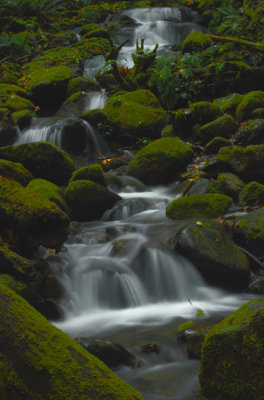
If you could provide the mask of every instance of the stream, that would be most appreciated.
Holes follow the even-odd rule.
[[[182,323],[191,320],[223,318],[244,303],[256,296],[226,292],[219,288],[208,286],[193,264],[170,248],[170,241],[175,229],[174,222],[167,219],[165,213],[166,206],[177,197],[177,182],[166,186],[148,187],[134,178],[107,172],[106,177],[109,188],[122,198],[114,208],[106,212],[100,221],[84,223],[72,223],[70,236],[59,254],[52,255],[45,249],[40,250],[48,260],[51,269],[65,290],[65,294],[61,301],[64,319],[54,324],[74,338],[81,337],[110,340],[123,346],[138,359],[137,368],[123,366],[115,370],[118,375],[141,392],[145,400],[193,400],[199,398],[198,385],[199,360],[188,359],[185,344],[177,339],[178,326]],[[181,8],[153,8],[128,10],[120,13],[133,19],[134,23],[127,27],[120,25],[115,33],[114,40],[116,44],[129,40],[120,54],[119,62],[131,68],[132,62],[130,56],[135,50],[136,39],[144,39],[145,48],[152,48],[159,42],[159,55],[172,54],[171,46],[180,42],[193,30],[204,30],[198,25],[199,17],[195,12]],[[56,116],[33,119],[30,127],[19,133],[17,143],[23,143],[47,140],[61,147],[62,133],[65,120]],[[88,94],[83,110],[103,108],[108,96],[102,91]],[[93,143],[92,149],[103,154],[107,148],[99,134],[93,127],[87,124],[88,147]],[[103,65],[104,61],[101,56],[91,58],[85,63],[84,76],[93,78]],[[141,351],[144,345],[155,345],[160,351],[146,352]],[[96,155],[90,158],[92,150],[87,148],[86,164],[96,161]],[[108,21],[118,20],[121,14],[109,17]]]

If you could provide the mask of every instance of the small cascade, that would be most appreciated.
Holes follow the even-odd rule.
[[[105,59],[104,56],[100,55],[97,55],[87,59],[84,65],[84,70],[83,74],[84,78],[89,78],[94,79],[97,73],[98,72],[103,68],[105,63]]]
[[[30,126],[22,131],[18,132],[18,136],[15,144],[23,144],[32,142],[47,141],[52,143],[56,145],[61,148],[62,146],[62,141],[61,132],[65,121],[58,121],[54,118],[32,118]]]

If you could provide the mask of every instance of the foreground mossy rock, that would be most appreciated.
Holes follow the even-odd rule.
[[[204,125],[199,128],[199,134],[198,138],[200,138],[202,144],[204,145],[208,143],[209,141],[218,136],[219,137],[230,138],[236,131],[238,126],[233,117],[230,115],[226,114]]]
[[[264,107],[264,92],[262,91],[252,91],[245,95],[242,100],[237,107],[236,112],[236,117],[238,121],[243,121],[250,118],[251,116],[252,111],[256,110],[256,109]]]
[[[209,47],[212,43],[212,40],[209,35],[203,33],[198,31],[192,31],[186,38],[183,43],[182,48],[182,52],[185,53],[191,53],[198,52]]]
[[[16,181],[4,178],[0,178],[0,230],[2,235],[9,244],[20,253],[30,256],[35,252],[40,245],[51,248],[60,249],[62,243],[66,240],[67,234],[67,230],[69,223],[69,219],[65,213],[54,203],[45,198],[45,195],[41,196],[30,190],[30,187],[26,189]]]
[[[254,206],[261,204],[263,204],[264,200],[264,185],[261,184],[255,181],[252,181],[244,186],[240,193],[238,198],[240,207],[241,206],[247,206],[245,205]]]
[[[201,218],[211,218],[218,217],[226,213],[232,202],[232,198],[221,194],[208,193],[204,194],[194,194],[189,196],[183,197],[177,199],[172,201],[166,209],[166,214],[168,218],[177,220],[178,219]]]
[[[171,182],[177,178],[191,160],[193,155],[193,151],[190,146],[186,144],[178,138],[171,138],[167,137],[156,140],[139,150],[130,162],[127,168],[127,173],[137,178],[147,184],[158,184]]]
[[[230,167],[230,172],[233,172],[246,182],[254,180],[264,184],[264,145],[260,145],[252,145],[244,147],[240,146],[233,146],[225,147],[220,149],[217,155],[217,160],[229,165]]]
[[[104,212],[108,209],[112,207],[115,203],[121,199],[120,197],[103,186],[88,180],[77,180],[71,182],[65,190],[65,198],[68,204],[72,211],[73,218],[79,221],[84,221],[95,220],[101,218]]]
[[[264,238],[264,209],[262,208],[255,211],[252,211],[241,217],[235,220],[233,227],[233,231],[234,237],[237,243],[242,247],[243,247],[257,256],[263,256]]]
[[[104,110],[108,117],[110,123],[113,127],[114,133],[120,142],[125,143],[135,143],[139,137],[145,137],[156,138],[159,136],[162,129],[166,124],[166,113],[162,108],[158,100],[154,94],[148,90],[141,89],[133,92],[121,92],[112,96],[108,101],[104,108]]]
[[[77,180],[88,180],[94,182],[103,186],[106,186],[106,182],[103,169],[102,168],[100,164],[93,164],[88,166],[82,167],[73,172],[72,176],[69,183],[70,183]]]
[[[232,173],[225,172],[227,173],[220,173],[217,177],[218,182],[221,192],[222,192],[228,196],[232,197],[235,200],[237,200],[239,194],[245,184],[238,176]]]
[[[50,181],[58,185],[62,185],[67,183],[74,169],[74,163],[67,153],[50,143],[44,142],[38,142],[34,143],[29,143],[25,144],[0,147],[0,157],[7,160],[20,163],[29,170],[32,175],[36,178],[42,178]]]
[[[210,330],[206,337],[202,350],[202,354],[200,368],[200,383],[202,391],[210,400],[235,400],[233,399],[245,400],[251,399],[258,400],[263,400],[264,384],[263,376],[264,364],[264,299],[249,302],[245,304]]]
[[[41,400],[52,399],[56,400],[75,399],[83,400],[88,399],[96,399],[109,400],[113,399],[126,400],[142,400],[142,396],[113,373],[99,360],[93,356],[67,335],[52,325],[23,299],[5,286],[0,282],[0,323],[1,327],[0,338],[0,395],[2,399],[31,400],[37,399]]]
[[[205,154],[216,154],[219,150],[220,148],[233,145],[232,144],[231,141],[225,138],[221,137],[214,137],[211,141],[207,143],[204,150]]]
[[[34,105],[31,101],[26,98],[26,91],[23,89],[17,86],[10,84],[0,83],[0,91],[1,95],[0,100],[0,108],[7,108],[10,113],[16,111],[25,110],[29,110],[33,111],[34,109]]]
[[[252,120],[248,120],[246,124],[241,126],[238,130],[234,136],[234,143],[240,145],[247,146],[245,145],[256,144],[263,144],[264,142],[264,119],[256,119]]]
[[[46,110],[55,110],[59,107],[63,100],[65,95],[68,82],[72,77],[72,70],[67,66],[59,66],[49,67],[45,68],[37,67],[26,75],[25,79],[20,80],[26,91],[31,93],[32,99],[35,104],[39,106],[41,111],[43,107]]]
[[[209,283],[235,290],[243,290],[249,282],[250,276],[249,262],[246,256],[233,241],[231,235],[227,233],[223,226],[216,222],[212,222],[207,220],[201,220],[203,221],[193,222],[185,226],[179,233],[177,238],[176,249],[193,262],[203,276]]]
[[[216,104],[206,101],[199,101],[201,102],[192,103],[189,108],[190,108],[190,114],[194,124],[206,124],[210,122],[223,115],[223,113],[220,107]]]
[[[224,97],[215,99],[213,102],[214,103],[218,105],[224,113],[230,114],[234,117],[236,113],[236,109],[243,99],[244,96],[238,93],[231,93],[233,94]]]
[[[33,177],[29,171],[21,164],[20,163],[16,163],[6,160],[0,159],[0,176],[13,179],[25,186],[33,179]]]

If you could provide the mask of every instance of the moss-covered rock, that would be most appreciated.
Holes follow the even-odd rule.
[[[205,220],[194,222],[188,224],[178,233],[176,248],[179,251],[192,261],[207,281],[212,284],[229,288],[235,290],[241,290],[245,288],[249,282],[250,276],[249,262],[247,258],[240,248],[233,242],[231,235],[227,233],[223,226],[218,223]]]
[[[257,400],[263,400],[264,383],[263,379],[264,359],[264,340],[263,336],[264,322],[264,300],[255,300],[245,304],[240,308],[209,331],[206,337],[202,350],[202,354],[200,368],[200,383],[203,393],[211,399],[220,400],[224,399],[229,400],[239,399],[244,400],[252,399]]]
[[[238,93],[231,93],[233,94],[224,97],[215,99],[213,102],[219,106],[223,112],[232,115],[234,118],[235,116],[237,107],[241,102],[242,101],[244,96]]]
[[[235,146],[225,147],[220,149],[217,155],[217,160],[229,165],[231,170],[246,182],[256,180],[261,183],[264,183],[264,145],[252,145],[245,147],[239,146]]]
[[[209,35],[203,33],[198,31],[192,31],[186,38],[183,43],[182,48],[182,52],[185,53],[192,53],[201,51],[204,49],[208,48],[212,44],[212,40]]]
[[[190,186],[188,190],[185,190],[185,195],[199,194],[210,193],[219,193],[219,191],[214,182],[213,182],[209,179],[208,179],[201,177],[198,179],[194,178],[196,179],[193,181],[191,179],[190,184]]]
[[[264,277],[262,276],[258,277],[257,277],[250,282],[247,292],[255,294],[264,296]]]
[[[113,130],[109,122],[108,116],[106,114],[102,109],[95,109],[93,110],[88,110],[83,112],[81,116],[81,118],[85,120],[91,124],[91,125],[96,127],[98,131],[102,134],[108,129]]]
[[[231,144],[230,140],[227,139],[222,137],[214,137],[211,141],[207,143],[204,150],[205,154],[216,154],[219,150],[220,148],[228,146],[231,146]]]
[[[29,170],[32,175],[36,178],[42,178],[50,181],[56,184],[61,185],[67,183],[74,169],[74,163],[67,153],[50,143],[44,142],[38,142],[34,143],[30,143],[19,145],[0,147],[0,157],[7,160],[20,163]]]
[[[220,173],[217,177],[217,178],[221,192],[222,192],[228,196],[232,197],[235,200],[237,200],[239,194],[245,184],[237,175],[231,173],[225,172],[227,173]]]
[[[172,201],[169,205],[166,210],[166,214],[168,218],[174,219],[203,218],[211,218],[218,217],[226,213],[231,204],[232,200],[230,197],[220,194],[209,193],[205,194],[194,194],[186,197],[182,197]]]
[[[243,186],[241,191],[239,195],[238,202],[239,200],[239,205],[243,206],[247,205],[252,206],[263,204],[264,200],[264,185],[261,184],[255,181],[253,181]]]
[[[81,28],[80,34],[84,37],[82,38],[99,37],[109,39],[109,31],[108,33],[107,29],[103,28],[99,25],[95,23],[92,23],[84,25]]]
[[[192,159],[193,151],[190,146],[187,145],[178,138],[168,138],[170,137],[158,139],[144,147],[135,155],[129,164],[127,169],[127,173],[139,179],[148,184],[158,184],[174,181],[184,169],[190,160]]]
[[[259,108],[264,107],[264,92],[262,91],[253,91],[246,94],[243,98],[243,99],[239,104],[236,109],[236,117],[238,121],[243,121],[250,118],[251,116],[251,112]]]
[[[68,204],[72,211],[73,218],[78,221],[82,221],[95,220],[100,218],[106,210],[112,207],[120,198],[120,197],[101,185],[88,180],[77,180],[72,182],[71,182],[65,190],[65,197]]]
[[[263,144],[264,142],[264,119],[253,119],[255,120],[250,120],[245,124],[242,125],[238,130],[234,136],[234,142],[235,144],[244,146],[252,144]]]
[[[103,170],[101,165],[99,164],[94,164],[84,167],[82,167],[73,172],[72,176],[69,183],[70,183],[77,180],[88,180],[94,182],[103,186],[106,186],[106,181],[105,179]]]
[[[4,160],[0,159],[0,176],[13,179],[20,183],[21,185],[26,186],[33,178],[33,177],[29,171],[20,163],[16,163],[6,160]]]
[[[223,113],[220,107],[216,104],[206,101],[199,101],[201,102],[192,103],[190,106],[190,115],[194,124],[198,123],[202,125],[210,122],[223,115]]]
[[[100,361],[89,353],[67,335],[52,325],[23,299],[0,282],[0,304],[1,340],[0,371],[0,394],[2,399],[30,400],[37,399],[41,400],[54,398],[54,400],[77,399],[81,400],[88,399],[97,399],[108,400],[112,399],[129,400],[142,400],[142,396],[116,376]]]
[[[41,245],[52,248],[59,249],[67,236],[67,230],[69,223],[69,219],[65,213],[54,203],[45,198],[45,195],[41,196],[37,195],[29,188],[25,188],[16,181],[5,178],[0,178],[0,211],[1,233],[7,242],[20,253],[26,255],[32,255],[37,249]]]
[[[95,91],[99,89],[99,84],[94,80],[90,79],[86,79],[83,77],[79,76],[77,77],[69,80],[66,91],[66,96],[69,97],[74,94],[74,93],[83,91],[87,92],[91,91]]]
[[[166,113],[162,108],[156,96],[148,90],[141,89],[133,92],[125,92],[113,95],[108,101],[104,108],[104,110],[108,117],[114,129],[113,130],[115,136],[121,143],[135,143],[139,137],[147,137],[154,138],[159,136],[162,128],[166,123]]]
[[[226,138],[230,138],[236,131],[238,127],[238,126],[234,119],[231,115],[226,114],[204,125],[199,128],[199,137],[201,141],[204,145],[214,138],[218,136]]]
[[[173,125],[169,125],[165,127],[161,132],[161,137],[175,137],[176,135],[174,130]]]

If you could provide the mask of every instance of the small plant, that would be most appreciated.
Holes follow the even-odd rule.
[[[142,138],[138,138],[136,142],[137,145],[142,145],[144,146],[152,142],[153,141],[149,138],[145,137],[140,137]]]

